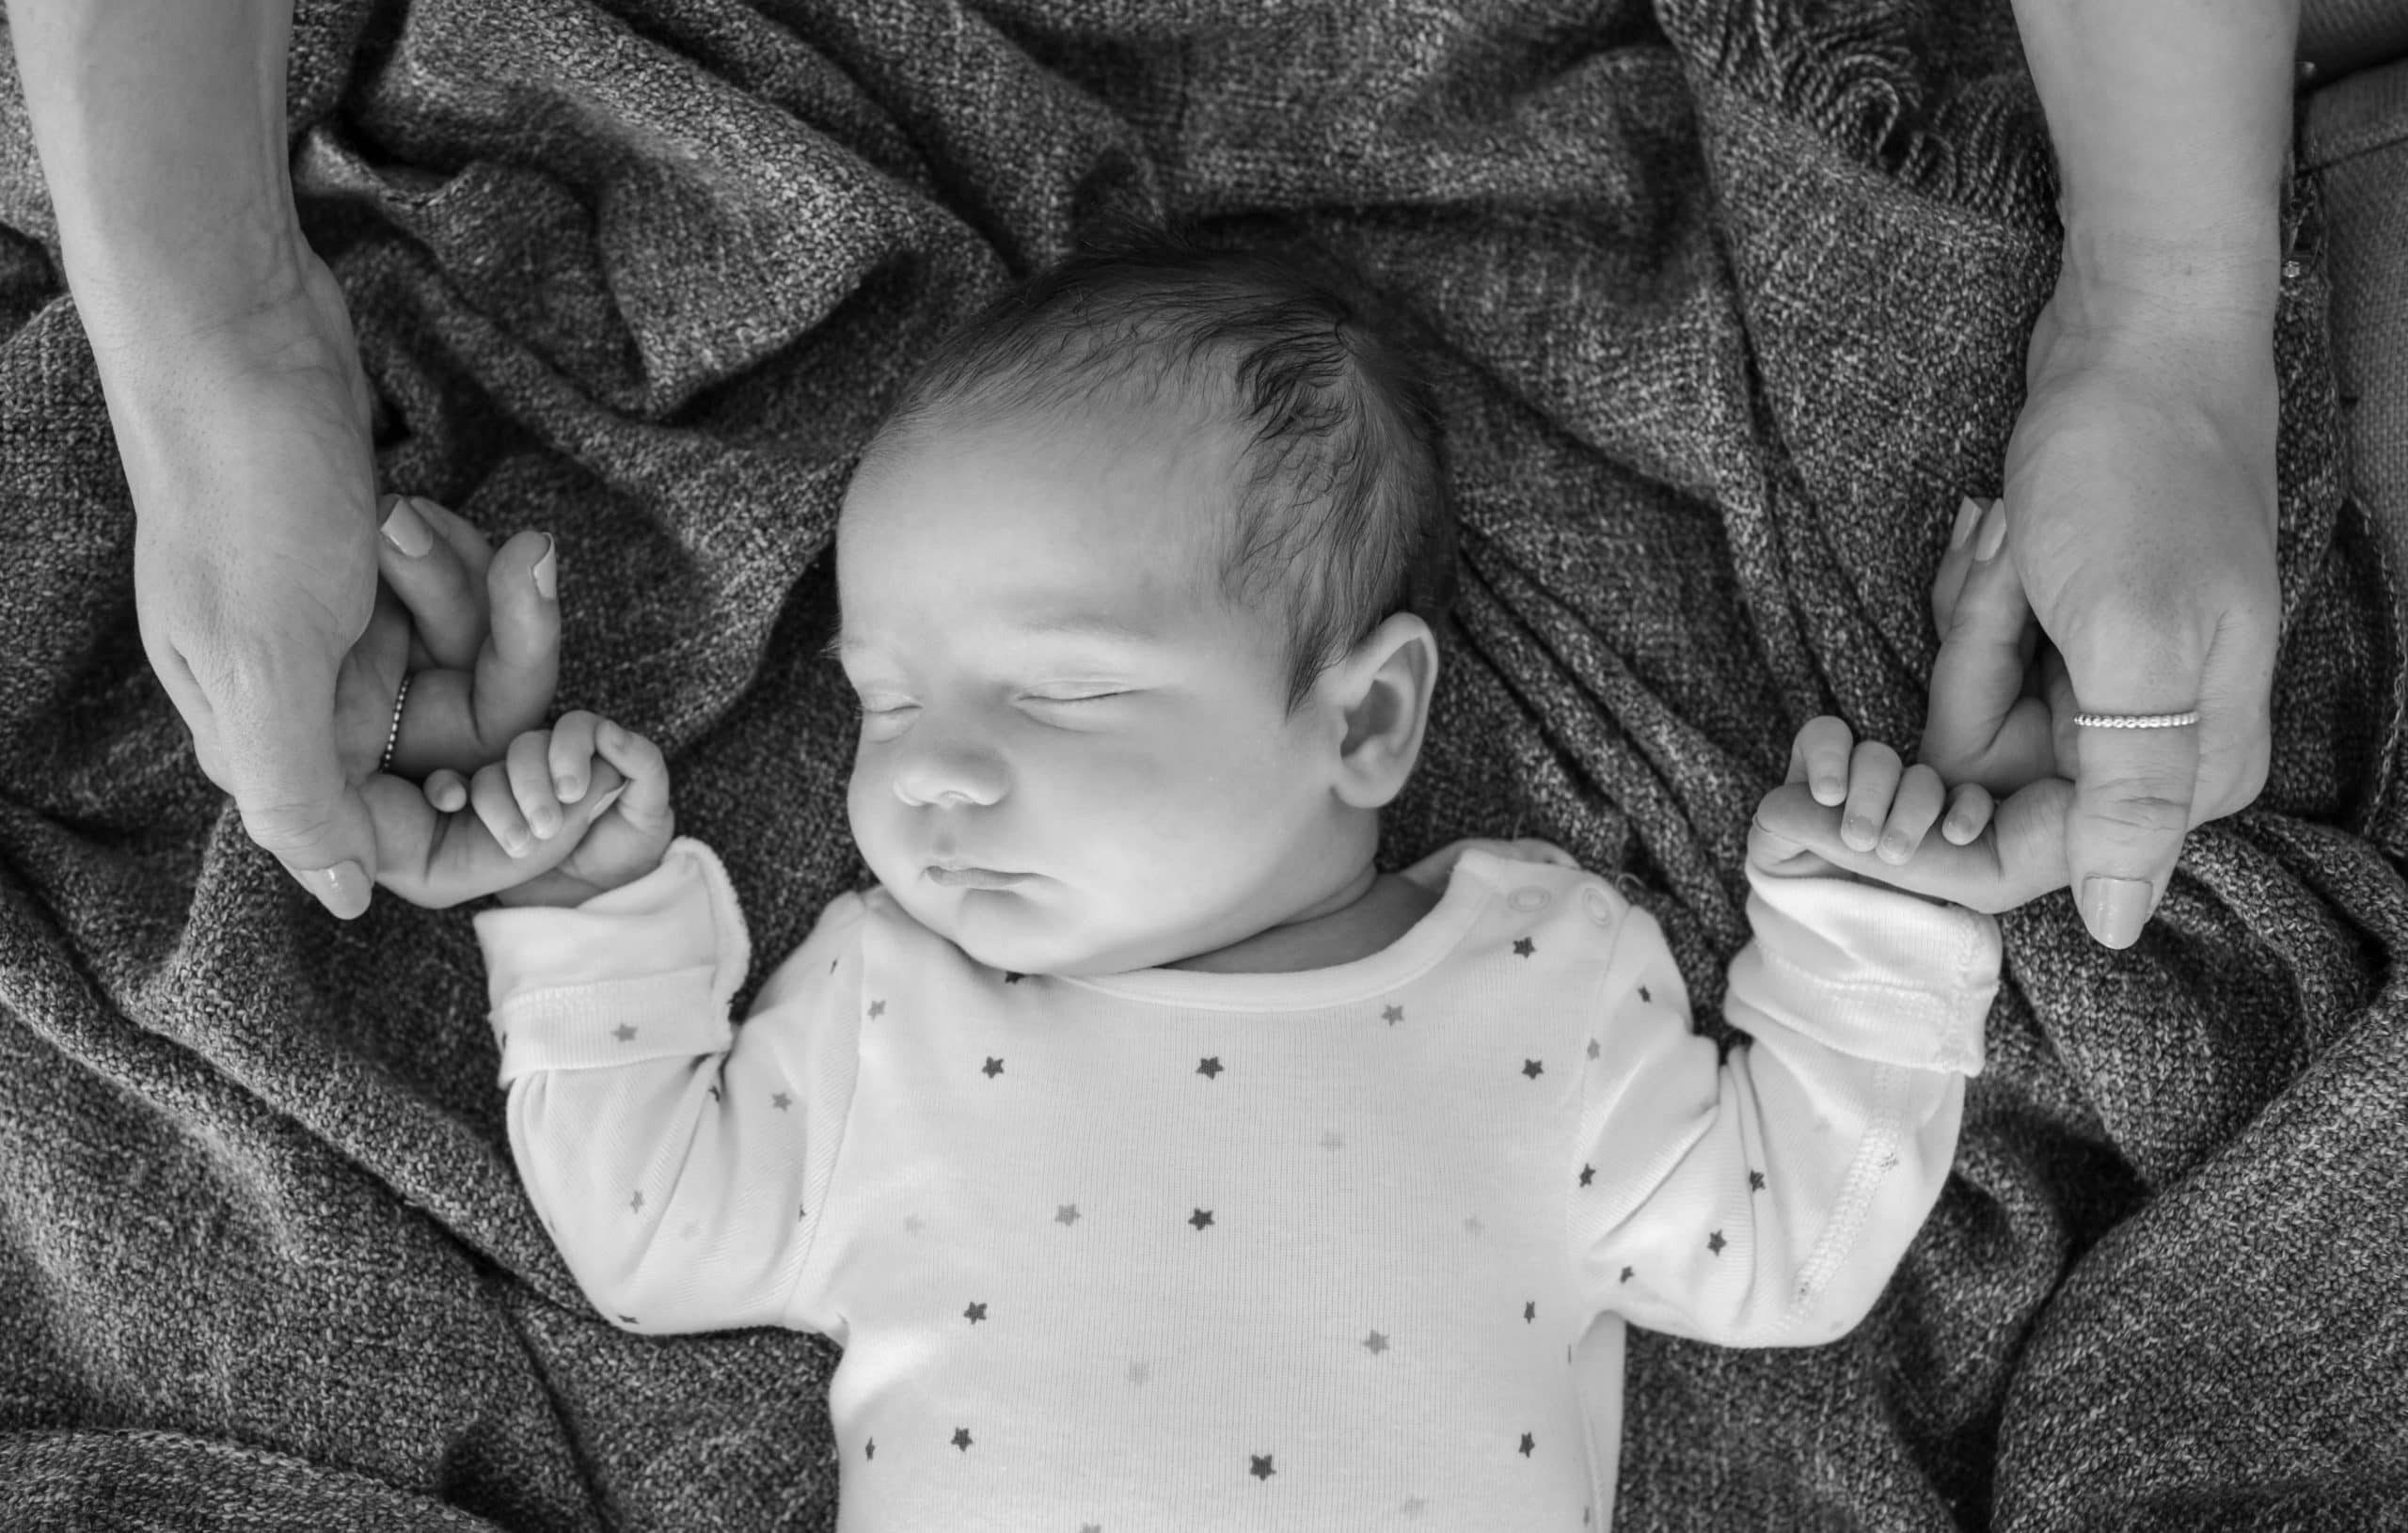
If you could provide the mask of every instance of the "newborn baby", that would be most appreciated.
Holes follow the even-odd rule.
[[[487,960],[512,1148],[531,1199],[590,1301],[614,1325],[656,1335],[768,1324],[825,1333],[845,1350],[831,1389],[845,1529],[1603,1529],[1612,1515],[1624,1323],[1738,1347],[1827,1343],[1864,1316],[1939,1195],[2000,972],[1996,922],[1973,908],[2041,892],[1987,796],[1816,719],[1750,839],[1751,942],[1732,964],[1724,1014],[1753,1041],[1719,1060],[1655,919],[1552,846],[1459,844],[1407,876],[1376,872],[1380,813],[1414,769],[1438,674],[1452,548],[1434,419],[1403,361],[1339,301],[1272,261],[1171,246],[1082,255],[984,312],[918,374],[850,482],[837,536],[841,661],[863,707],[848,813],[876,886],[835,899],[739,1023],[729,1007],[752,959],[743,915],[714,848],[674,832],[664,757],[637,733],[580,711],[520,738],[470,786],[430,783],[421,864],[387,880],[429,905],[501,893],[474,924]],[[1987,699],[1964,727],[1997,733],[2022,674],[2013,574],[1969,501],[1936,599]]]

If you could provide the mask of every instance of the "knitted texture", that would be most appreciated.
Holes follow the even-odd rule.
[[[1744,924],[1744,830],[1806,718],[1835,711],[1870,737],[1912,742],[1935,651],[1926,591],[1960,496],[1996,495],[2030,328],[2056,274],[2055,173],[2008,8],[1931,0],[992,0],[973,9],[937,0],[303,0],[291,66],[291,152],[305,229],[348,295],[376,406],[379,483],[450,503],[495,538],[536,527],[558,536],[565,650],[558,707],[593,707],[660,740],[673,765],[681,829],[722,848],[767,969],[863,870],[846,835],[849,693],[817,651],[833,621],[829,536],[846,475],[884,402],[940,333],[1113,206],[1163,212],[1347,277],[1427,360],[1450,427],[1463,581],[1423,765],[1386,827],[1389,867],[1459,836],[1544,835],[1619,881],[1660,921],[1710,1030]],[[830,1529],[835,1518],[827,1339],[769,1330],[656,1340],[591,1314],[525,1199],[511,1163],[470,921],[381,896],[366,920],[337,924],[257,847],[202,773],[136,635],[131,507],[12,75],[0,71],[0,1519],[12,1526]],[[2408,999],[2390,979],[2408,936],[2407,828],[2394,764],[2402,667],[2381,539],[2347,488],[2313,179],[2286,189],[2279,457],[2282,627],[2271,777],[2250,810],[2194,832],[2155,924],[2128,952],[2097,947],[2062,893],[2004,916],[2005,974],[1949,1187],[1873,1316],[1832,1347],[1743,1352],[1633,1333],[1618,1522],[1630,1528],[2379,1525],[2408,1481]]]

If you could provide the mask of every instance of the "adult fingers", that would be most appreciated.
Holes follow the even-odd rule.
[[[330,666],[315,656],[287,656],[281,672],[254,677],[214,699],[218,755],[247,832],[336,917],[349,921],[366,911],[377,865],[375,834],[365,803],[341,769],[332,731],[333,678]]]
[[[2057,766],[2041,703],[2024,698],[2029,642],[2037,631],[2014,560],[2004,557],[2006,524],[2003,501],[1990,501],[1968,539],[1960,591],[1953,600],[1929,683],[1926,719],[1917,755],[1953,780],[1975,778],[2008,787],[2053,772]]]
[[[511,539],[495,557],[487,572],[490,631],[477,659],[472,701],[477,732],[484,739],[509,738],[541,721],[557,686],[560,637],[557,543],[547,533],[527,532]]]
[[[434,665],[465,670],[472,666],[485,637],[484,581],[490,557],[477,529],[420,498],[388,494],[380,498],[382,535],[378,541],[378,570],[407,611],[426,660]]]
[[[2199,766],[2197,727],[2092,727],[2079,729],[2077,799],[2067,830],[2066,860],[2083,921],[2095,939],[2112,949],[2131,946],[2158,905],[2189,828]],[[2122,623],[2091,629],[2082,646],[2066,654],[2067,669],[2083,711],[2130,717],[2191,709],[2200,697],[2200,666],[2165,636]]]
[[[1930,595],[1935,630],[1945,637],[1951,626],[1956,603],[1972,561],[1973,534],[1988,503],[1967,497],[1960,501],[1952,528],[1950,544],[1936,572]]]

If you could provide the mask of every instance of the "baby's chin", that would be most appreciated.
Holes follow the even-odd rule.
[[[907,910],[925,926],[951,941],[974,961],[1009,973],[1080,976],[1117,973],[1173,961],[1182,956],[1175,937],[1120,930],[1105,933],[1091,929],[1076,916],[1013,890],[924,891],[896,896]]]

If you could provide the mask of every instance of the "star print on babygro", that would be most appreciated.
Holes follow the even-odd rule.
[[[1584,899],[1597,880],[1483,856],[1458,864],[1452,893],[1396,958],[1292,974],[1161,970],[1015,980],[918,925],[882,891],[858,897],[793,968],[747,946],[732,903],[677,910],[650,966],[641,883],[601,911],[520,908],[548,923],[494,981],[513,1043],[501,1069],[530,1196],[604,1321],[661,1348],[704,1346],[692,1335],[768,1324],[841,1335],[850,1389],[830,1396],[837,1439],[861,1445],[839,1493],[863,1533],[994,1525],[1134,1533],[1131,1508],[1154,1507],[1164,1526],[1581,1529],[1611,1522],[1577,1430],[1591,1388],[1576,1345],[1598,1317],[1718,1339],[1740,1305],[1808,1345],[1881,1280],[1852,1249],[1830,1251],[1804,1301],[1796,1234],[1831,1228],[1825,1191],[1895,1148],[1882,1209],[1925,1184],[1931,1144],[1911,1084],[1852,1098],[1849,1071],[1913,1079],[1941,1050],[1979,1058],[1926,986],[1894,1061],[1878,1059],[1888,1022],[1831,1003],[1802,1022],[1734,979],[1763,1072],[1819,1018],[1866,1054],[1820,1053],[1738,1131],[1723,1119],[1711,1049],[1676,996],[1671,955],[1640,907]],[[1924,947],[1962,956],[1955,913],[1917,929]],[[584,946],[609,980],[537,969]],[[1549,1182],[1569,1159],[1576,1186]]]
[[[637,1035],[637,1030],[631,1025],[624,1023],[613,1029],[612,1035],[622,1042],[632,1041]]]

